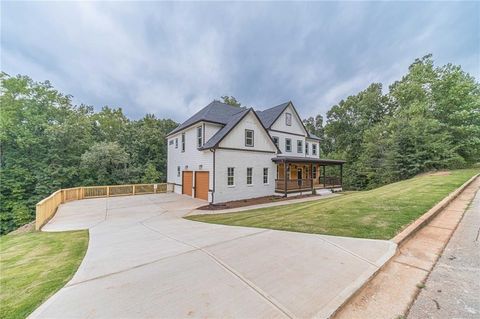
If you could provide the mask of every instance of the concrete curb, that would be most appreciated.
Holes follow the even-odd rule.
[[[477,174],[471,178],[454,191],[449,194],[432,208],[416,220],[401,232],[390,240],[397,245],[394,253],[390,255],[378,269],[366,279],[366,281],[361,285],[347,298],[344,301],[340,306],[332,312],[328,318],[333,318],[340,311],[369,284],[378,273],[386,267],[389,263],[399,252],[399,248],[410,238],[429,222],[451,202],[462,193],[464,189],[470,185],[480,174]]]
[[[459,195],[463,192],[463,190],[471,184],[480,174],[476,174],[461,186],[452,192],[443,199],[432,208],[425,213],[393,238],[392,241],[398,245],[398,247],[402,246],[404,243],[425,226]]]

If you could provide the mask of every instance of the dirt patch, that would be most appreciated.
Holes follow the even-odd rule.
[[[29,223],[22,226],[21,226],[15,230],[7,234],[12,235],[21,234],[30,232],[34,231],[35,227],[35,221],[33,221]]]
[[[447,176],[451,174],[451,172],[447,171],[440,171],[438,172],[428,174],[431,176]]]
[[[286,201],[294,199],[305,198],[307,197],[318,196],[318,195],[307,194],[309,195],[300,195],[288,197],[287,198],[280,196],[270,196],[260,197],[242,200],[233,201],[222,203],[205,205],[198,208],[200,210],[220,210],[232,208],[236,208],[248,206],[253,205],[268,203],[282,201]]]

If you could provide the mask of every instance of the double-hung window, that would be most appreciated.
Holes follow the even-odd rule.
[[[263,168],[263,182],[264,184],[268,184],[269,183],[269,179],[268,168]]]
[[[303,153],[303,141],[299,140],[297,140],[297,153]]]
[[[275,136],[272,137],[274,143],[277,147],[278,149],[279,145],[279,137]]]
[[[252,130],[246,129],[245,132],[245,146],[249,147],[253,147],[254,145],[254,131]]]
[[[285,150],[286,152],[290,152],[292,151],[292,147],[291,140],[290,138],[286,138],[285,141]]]
[[[253,183],[253,168],[251,167],[247,167],[247,185],[252,185]]]
[[[175,141],[175,148],[178,149],[178,138],[176,138]]]
[[[287,122],[285,122],[287,126],[291,126],[292,124],[292,114],[290,113],[285,113],[285,121]]]
[[[305,144],[305,154],[308,155],[309,155],[309,144],[307,141]]]
[[[181,173],[181,167],[179,166],[177,166],[177,177],[180,177]]]
[[[312,178],[315,179],[316,179],[317,175],[317,168],[314,164],[312,167]]]
[[[182,138],[181,142],[182,144],[181,147],[181,152],[185,152],[185,133],[182,133],[181,140]]]
[[[228,167],[227,170],[227,185],[229,186],[233,186],[235,185],[234,176],[234,167]]]
[[[312,144],[312,155],[317,155],[317,144]]]
[[[202,126],[198,126],[200,127],[197,127],[197,147],[200,148],[203,144],[202,130]]]

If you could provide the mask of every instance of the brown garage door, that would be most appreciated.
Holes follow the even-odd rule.
[[[192,196],[193,176],[193,172],[191,171],[183,171],[182,184],[182,193],[188,195]]]
[[[209,179],[209,172],[205,172],[199,171],[195,173],[195,197],[201,199],[208,200]]]

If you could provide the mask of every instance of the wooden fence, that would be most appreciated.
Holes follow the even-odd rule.
[[[123,185],[101,186],[78,187],[58,190],[36,204],[36,221],[35,226],[37,231],[54,216],[59,205],[69,201],[93,198],[134,195],[151,194],[171,192],[173,191],[173,185],[165,183],[160,184],[141,184]]]

